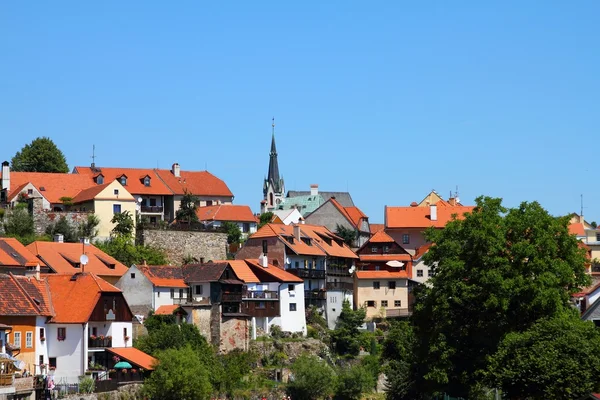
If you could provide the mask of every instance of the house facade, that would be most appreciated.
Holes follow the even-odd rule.
[[[219,204],[221,205],[206,206],[197,208],[196,213],[200,222],[208,227],[221,228],[225,222],[235,223],[245,237],[256,232],[258,223],[257,219],[252,212],[249,206],[228,204]]]
[[[412,312],[412,306],[413,300],[411,294],[413,285],[411,283],[406,271],[398,271],[397,269],[388,267],[386,270],[366,270],[356,271],[354,275],[355,283],[354,296],[354,300],[357,307],[364,307],[366,311],[366,319],[408,317]]]

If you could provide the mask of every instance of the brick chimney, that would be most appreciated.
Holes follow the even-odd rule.
[[[178,163],[174,163],[172,166],[172,170],[171,171],[173,175],[177,178],[178,178],[181,176],[180,173],[180,166]]]
[[[296,240],[299,241],[301,240],[300,235],[300,228],[299,224],[294,224],[293,227],[293,234]]]

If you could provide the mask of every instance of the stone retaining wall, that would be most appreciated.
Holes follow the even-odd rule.
[[[182,263],[184,259],[192,257],[199,263],[202,259],[206,262],[213,260],[222,260],[226,259],[227,244],[227,234],[220,232],[188,231],[173,230],[145,229],[139,232],[138,237],[142,244],[160,248],[164,250],[172,264],[177,265]]]

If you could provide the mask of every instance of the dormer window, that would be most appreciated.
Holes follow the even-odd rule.
[[[104,176],[100,174],[101,175],[99,175],[95,178],[95,182],[99,185],[104,184]]]
[[[311,242],[310,238],[304,238],[300,239],[307,245],[310,246],[312,245]]]
[[[148,176],[144,177],[143,182],[144,186],[149,187],[150,185],[150,178],[151,177]]]
[[[127,176],[125,175],[123,175],[119,177],[119,182],[122,186],[126,186],[127,184]]]

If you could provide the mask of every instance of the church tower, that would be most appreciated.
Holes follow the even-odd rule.
[[[272,211],[280,204],[283,202],[285,194],[284,180],[280,177],[278,163],[274,131],[275,124],[273,117],[272,128],[272,137],[270,155],[269,161],[268,174],[264,181],[263,188],[263,200],[261,203],[261,213]]]

